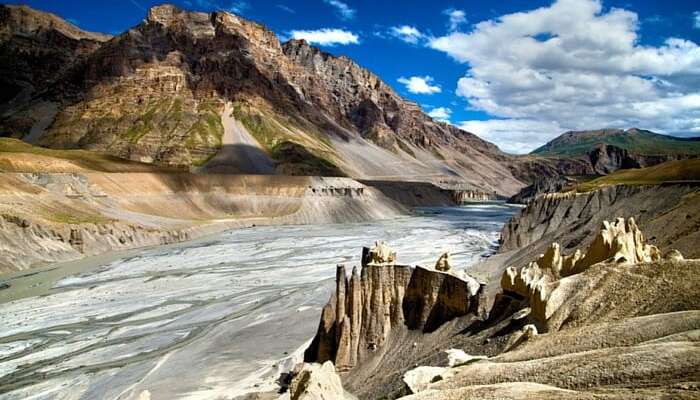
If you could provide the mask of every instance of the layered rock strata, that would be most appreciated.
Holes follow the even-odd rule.
[[[508,264],[524,264],[534,259],[537,255],[545,252],[552,242],[558,242],[563,249],[573,249],[590,244],[604,220],[612,220],[618,217],[634,217],[641,230],[646,233],[650,243],[663,248],[676,248],[684,254],[694,258],[700,257],[700,249],[696,245],[700,239],[700,190],[697,185],[680,183],[652,186],[629,186],[621,185],[604,187],[598,190],[582,193],[550,194],[538,197],[507,223],[502,230],[500,253],[516,253],[511,255]]]
[[[341,265],[337,267],[335,292],[328,303],[323,309],[317,334],[304,356],[307,361],[323,362],[332,360],[339,372],[348,372],[383,349],[395,334],[403,330],[415,330],[428,333],[436,330],[444,323],[458,317],[470,314],[478,314],[484,286],[469,276],[459,276],[418,266],[414,267],[388,263],[367,263],[359,270],[356,266],[348,279],[345,267]]]

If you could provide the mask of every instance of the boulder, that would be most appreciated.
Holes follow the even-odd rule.
[[[477,360],[486,359],[487,357],[482,355],[474,356],[467,354],[463,350],[459,349],[449,349],[445,350],[448,360],[448,366],[451,367],[464,364],[473,361]]]
[[[444,252],[438,259],[435,265],[435,269],[439,271],[449,271],[451,268],[450,256],[449,252]]]
[[[411,393],[417,393],[427,389],[430,384],[441,381],[454,375],[452,368],[425,366],[421,366],[406,372],[403,376],[403,381],[409,389]]]
[[[682,261],[685,259],[684,258],[680,251],[676,250],[677,249],[672,249],[667,253],[665,257],[667,260],[674,261]]]
[[[396,260],[396,253],[386,242],[382,241],[376,241],[374,246],[369,250],[369,258],[367,263],[377,265],[394,264]]]
[[[335,368],[332,362],[328,361],[322,364],[308,363],[300,364],[296,366],[290,387],[290,396],[291,400],[339,400],[351,398],[345,395],[340,378],[336,373]]]

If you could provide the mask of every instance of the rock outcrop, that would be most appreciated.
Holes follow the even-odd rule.
[[[668,249],[674,248],[693,258],[700,257],[700,249],[695,245],[700,239],[700,191],[697,185],[690,183],[678,183],[652,186],[631,186],[621,185],[604,187],[598,190],[582,193],[551,194],[538,197],[507,223],[502,229],[500,253],[516,252],[510,256],[512,264],[524,265],[546,251],[552,242],[558,242],[562,249],[572,249],[590,245],[594,238],[593,233],[598,231],[604,220],[613,220],[618,217],[634,217],[641,230],[645,232],[651,244]]]
[[[508,267],[501,277],[501,287],[506,295],[513,294],[518,298],[526,299],[531,309],[529,315],[543,326],[558,309],[572,290],[566,277],[579,274],[598,264],[629,265],[661,261],[661,253],[657,247],[646,243],[643,235],[632,218],[627,219],[619,218],[613,222],[604,221],[601,229],[585,252],[578,250],[569,255],[562,254],[559,244],[553,242],[548,250],[536,260],[521,268]],[[672,251],[667,259],[678,261],[684,259],[679,251]]]
[[[450,254],[447,252],[441,255],[436,262],[435,267],[436,270],[445,272],[451,270]]]
[[[344,265],[337,267],[335,292],[328,303],[323,309],[317,334],[305,355],[305,361],[316,362],[334,361],[338,372],[346,373],[370,358],[382,353],[393,336],[404,330],[416,330],[428,333],[437,330],[443,323],[468,314],[478,314],[483,286],[468,276],[463,277],[418,266],[414,267],[384,263],[366,263],[359,271],[356,266],[348,279]],[[392,253],[384,248],[384,254]]]
[[[294,376],[289,387],[290,395],[290,400],[334,400],[353,399],[345,394],[340,378],[337,374],[332,362],[328,361],[322,364],[313,364],[305,363],[297,365],[293,372]]]

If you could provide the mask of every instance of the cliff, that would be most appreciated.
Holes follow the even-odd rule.
[[[514,251],[521,262],[544,252],[549,243],[556,241],[560,243],[564,249],[572,249],[589,243],[592,239],[591,233],[596,231],[604,220],[610,220],[620,216],[625,218],[634,217],[642,230],[647,233],[650,243],[662,248],[669,247],[675,248],[692,257],[700,257],[696,244],[699,240],[700,212],[698,200],[700,195],[700,190],[693,182],[638,186],[620,185],[606,186],[586,193],[558,193],[541,196],[530,203],[515,217],[504,226],[501,235],[501,245],[499,252],[504,253]]]
[[[372,381],[376,386],[390,380],[390,374],[382,374],[388,368],[392,370],[402,363],[403,354],[395,353],[403,346],[409,346],[408,351],[417,354],[432,351],[431,341],[453,334],[461,329],[463,321],[480,317],[483,311],[483,285],[466,274],[438,271],[432,268],[397,265],[388,257],[379,262],[364,257],[361,270],[355,267],[348,278],[344,266],[338,266],[336,277],[336,291],[323,309],[317,333],[305,354],[305,362],[321,362],[332,361],[343,378],[345,385],[354,393],[363,392],[362,382]]]
[[[546,253],[528,261],[524,266],[507,268],[500,281],[501,290],[486,318],[467,320],[460,330],[422,340],[416,334],[378,357],[360,358],[350,370],[339,367],[344,386],[361,398],[449,399],[534,398],[598,398],[602,393],[611,398],[653,399],[662,396],[693,399],[696,392],[693,383],[699,366],[696,333],[700,326],[700,297],[697,292],[699,260],[686,260],[677,250],[663,249],[665,253],[648,243],[634,220],[621,218],[613,222],[604,222],[593,236],[589,246],[565,253],[557,243],[550,243]],[[337,300],[353,296],[353,279],[348,283],[340,268],[337,293],[323,312],[319,334],[338,344],[340,350],[356,336],[334,332],[337,315],[343,315],[341,331],[352,324],[353,309]],[[394,320],[396,308],[376,309],[373,319]],[[385,347],[396,341],[396,326],[391,326],[372,336],[382,338],[381,332],[389,332]],[[421,298],[434,298],[435,290],[430,283],[418,288]],[[377,291],[378,298],[394,298],[393,287],[386,291]],[[346,349],[336,353],[336,361],[342,363]],[[433,346],[426,352],[416,351],[429,342]],[[431,282],[430,276],[421,276],[422,281]],[[382,347],[369,346],[379,353]],[[389,265],[376,266],[387,269]]]

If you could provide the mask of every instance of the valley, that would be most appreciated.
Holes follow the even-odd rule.
[[[698,136],[698,45],[686,37],[679,15],[698,17],[698,10],[675,10],[662,21],[596,0],[558,0],[513,13],[526,5],[492,5],[481,13],[419,2],[402,4],[417,25],[388,26],[365,19],[371,12],[391,21],[382,1],[369,7],[339,0],[267,4],[239,1],[178,1],[174,4],[62,2],[28,1],[0,7],[0,399],[228,400],[503,399],[700,399],[700,142]],[[647,41],[652,18],[675,36]],[[102,27],[109,35],[80,28]]]

